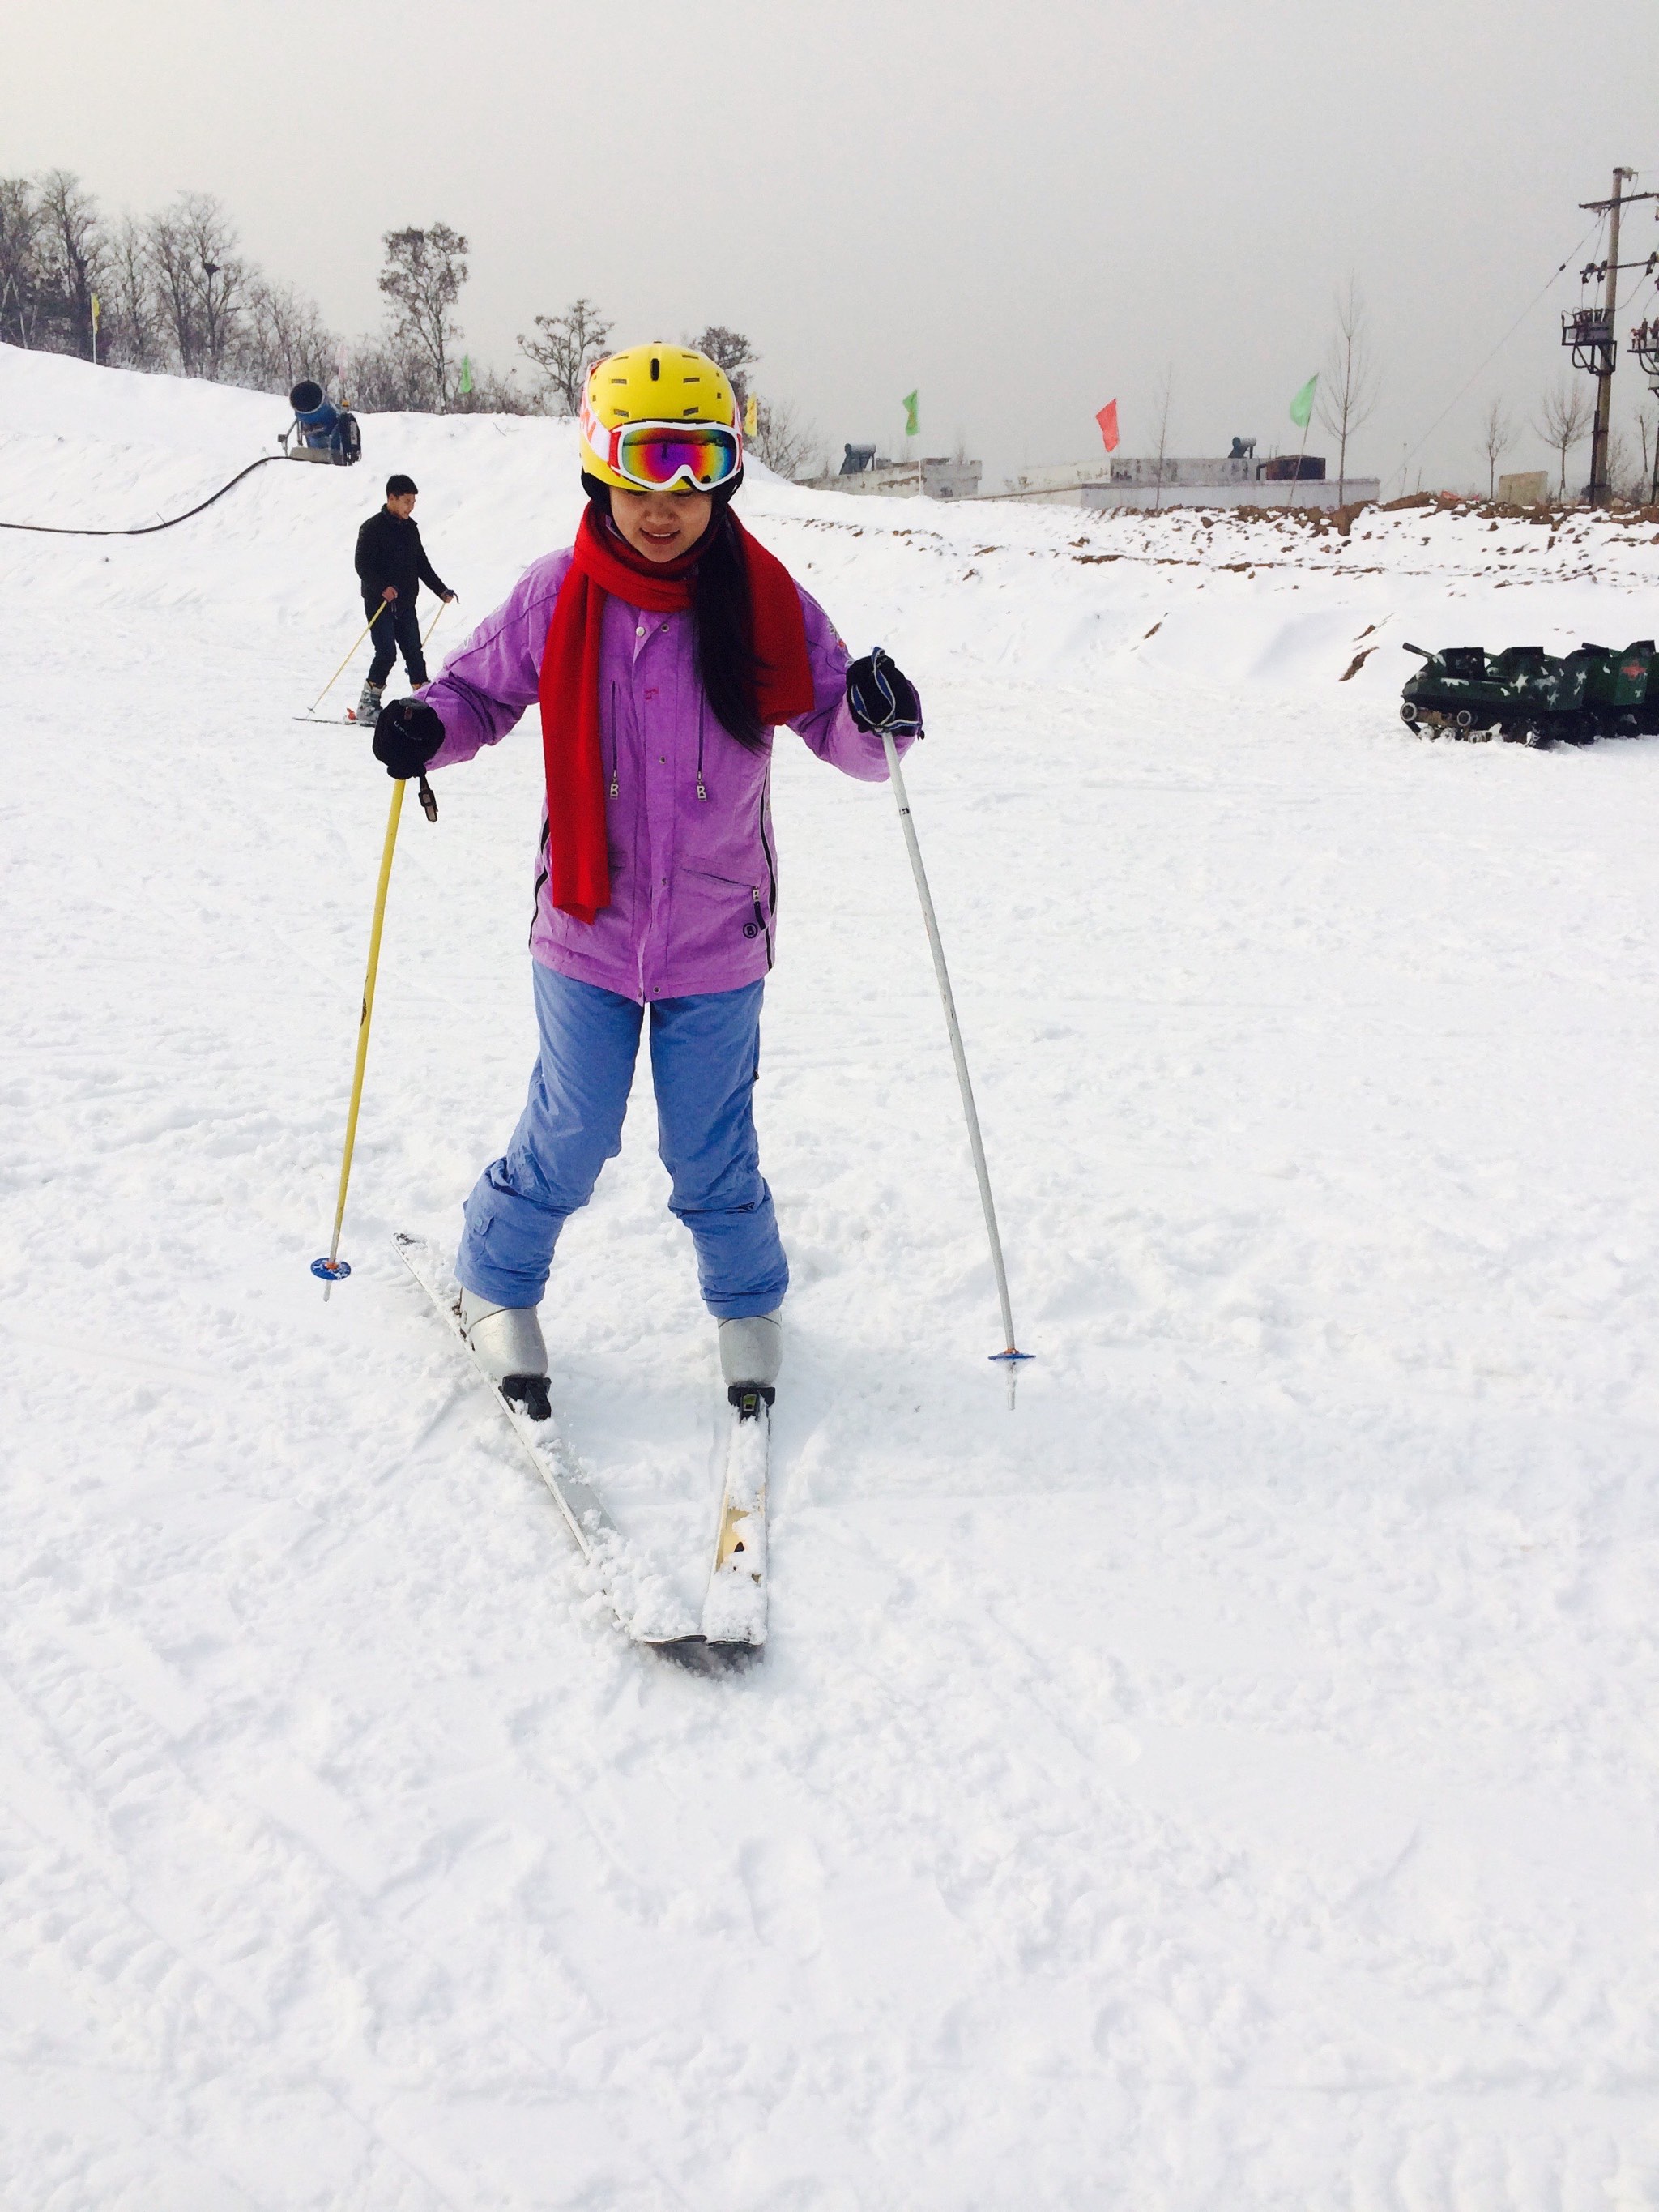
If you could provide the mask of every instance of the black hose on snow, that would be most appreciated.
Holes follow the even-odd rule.
[[[103,536],[152,534],[177,526],[209,508],[251,473],[269,462],[286,458],[281,453],[266,454],[248,465],[212,495],[180,515],[156,524],[125,528],[92,528],[0,521],[0,529],[58,534]]]

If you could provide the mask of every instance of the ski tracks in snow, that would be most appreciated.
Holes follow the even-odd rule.
[[[772,1450],[772,1638],[763,1666],[726,1682],[690,1679],[621,1643],[543,1492],[388,1249],[398,1222],[439,1234],[515,1116],[534,1042],[523,954],[538,765],[512,744],[440,786],[441,823],[404,830],[345,1245],[358,1270],[325,1306],[306,1269],[328,1221],[386,787],[357,734],[292,725],[313,665],[333,487],[301,471],[193,539],[111,559],[109,625],[86,654],[87,556],[59,547],[11,570],[31,642],[7,696],[4,1283],[0,2005],[5,2185],[52,2209],[709,2208],[1019,2212],[1598,2212],[1651,2203],[1659,2172],[1654,1894],[1653,1062],[1655,748],[1553,757],[1417,744],[1396,733],[1383,653],[1339,687],[1355,637],[1417,582],[1232,570],[1182,524],[1183,568],[1075,562],[1055,605],[1062,524],[1020,517],[982,554],[963,514],[955,566],[872,511],[854,532],[802,522],[843,508],[757,486],[760,525],[857,638],[880,634],[929,685],[912,794],[951,954],[1032,1369],[1003,1413],[991,1289],[927,951],[887,793],[836,781],[781,740],[781,963],[770,987],[758,1110],[796,1279]],[[638,1094],[619,1160],[564,1244],[548,1315],[574,1443],[635,1534],[697,1589],[714,1515],[714,1355]],[[398,434],[474,556],[537,529],[514,442],[454,422]],[[1626,606],[1563,573],[1532,603],[1537,630],[1617,629]],[[270,611],[226,635],[214,570],[259,577]]]

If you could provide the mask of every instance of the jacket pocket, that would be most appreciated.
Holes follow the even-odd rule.
[[[696,889],[699,900],[707,899],[712,910],[694,933],[714,945],[730,944],[736,935],[748,941],[765,937],[769,969],[771,964],[771,934],[759,884],[702,870],[684,867],[680,872],[684,883]]]

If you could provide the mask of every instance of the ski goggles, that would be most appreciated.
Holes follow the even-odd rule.
[[[710,491],[734,478],[742,465],[742,439],[735,428],[710,422],[631,422],[611,429],[600,422],[585,402],[581,412],[581,431],[592,452],[629,484],[642,490],[669,490],[683,486],[694,490]]]

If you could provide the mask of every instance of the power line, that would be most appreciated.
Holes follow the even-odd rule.
[[[1450,413],[1576,258],[1588,240],[1597,234],[1602,227],[1606,217],[1598,217],[1483,360],[1475,368],[1418,442],[1403,459],[1399,473],[1402,495],[1408,467]]]

